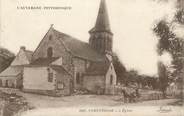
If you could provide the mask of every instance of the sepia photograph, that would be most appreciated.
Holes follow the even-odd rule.
[[[183,106],[184,100],[184,5],[184,0],[59,0],[0,0],[0,99],[0,116],[84,116],[120,116],[124,115],[129,116],[184,116]]]

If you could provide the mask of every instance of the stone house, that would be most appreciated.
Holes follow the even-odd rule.
[[[21,47],[19,52],[18,53],[15,58],[7,69],[6,69],[1,73],[0,74],[0,87],[5,87],[16,88],[20,88],[22,87],[22,83],[23,77],[22,78],[23,73],[23,69],[25,67],[22,65],[30,64],[32,55],[32,52],[30,51],[25,49],[25,47]]]
[[[15,65],[21,64],[23,68],[21,74],[22,77],[23,91],[28,92],[50,95],[56,96],[69,95],[75,90],[79,89],[85,89],[93,93],[97,93],[100,89],[102,94],[113,94],[114,92],[113,88],[116,84],[117,79],[115,70],[112,62],[112,58],[113,34],[111,31],[108,14],[106,6],[105,0],[101,0],[99,11],[95,26],[89,32],[90,36],[89,43],[81,41],[71,36],[54,29],[52,25],[41,41],[36,49],[32,54],[30,60],[23,60],[28,57],[21,57],[24,59],[15,58],[15,62],[11,63]],[[24,63],[20,63],[20,61]]]
[[[71,94],[73,90],[72,85],[72,76],[66,69],[61,66],[63,65],[58,65],[54,63],[51,63],[53,60],[49,58],[48,60],[47,58],[45,59],[37,60],[29,65],[24,66],[23,79],[23,91],[25,92],[29,92],[42,94],[54,96],[70,95]]]

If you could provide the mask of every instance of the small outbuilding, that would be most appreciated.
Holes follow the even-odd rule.
[[[73,87],[72,79],[72,75],[65,70],[61,65],[55,65],[50,62],[53,62],[58,59],[56,58],[45,58],[38,62],[36,61],[31,64],[24,67],[23,76],[23,90],[24,92],[28,92],[40,94],[52,96],[58,96],[69,95],[72,93]]]
[[[4,71],[0,74],[0,85],[1,87],[16,88],[21,88],[22,86],[22,75],[23,67],[21,66],[13,66],[9,67]]]
[[[15,58],[12,62],[10,66],[1,73],[0,74],[0,87],[13,88],[22,88],[23,82],[22,83],[23,77],[23,73],[24,65],[30,64],[32,55],[33,52],[28,50],[23,46],[22,46],[17,54]]]

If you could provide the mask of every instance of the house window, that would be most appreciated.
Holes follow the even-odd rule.
[[[76,83],[78,84],[82,84],[83,82],[83,73],[78,73],[80,72],[76,73]]]
[[[76,76],[76,83],[79,84],[80,84],[80,73],[77,73]]]
[[[57,84],[57,89],[62,90],[60,89],[64,89],[64,83],[60,82]]]
[[[15,88],[15,84],[13,82],[11,87],[14,88]]]
[[[5,87],[8,87],[8,80],[6,80],[5,83]]]
[[[114,84],[113,83],[113,75],[111,75],[110,78],[110,85]]]
[[[81,73],[80,79],[80,83],[82,86],[83,82],[83,75]]]
[[[49,57],[49,58],[53,57],[53,48],[51,47],[50,46],[47,50],[47,57]]]
[[[49,68],[48,67],[48,82],[53,82],[53,79],[54,75],[52,71],[51,73]]]

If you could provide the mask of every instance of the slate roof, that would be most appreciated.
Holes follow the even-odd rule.
[[[104,75],[106,73],[110,63],[107,62],[106,56],[99,53],[94,50],[90,47],[88,43],[81,41],[71,36],[64,33],[60,32],[56,30],[52,27],[51,28],[51,29],[55,35],[57,39],[62,43],[67,50],[69,52],[73,55],[77,57],[85,59],[93,62],[92,64],[87,71],[86,75],[87,74],[102,74]],[[44,66],[48,65],[47,66],[59,58],[39,58],[31,63],[30,65],[35,65]],[[53,68],[58,71],[61,70],[62,72],[62,69],[57,67]]]
[[[59,58],[53,57],[51,58],[39,58],[31,63],[30,65],[36,65],[47,66]]]
[[[10,76],[8,77],[15,76],[16,76],[20,74],[21,72],[22,74],[23,68],[22,66],[11,66],[6,69],[1,73],[0,72],[0,77],[7,77]]]
[[[105,56],[100,54],[91,48],[88,43],[81,41],[75,38],[63,33],[58,31],[54,29],[53,30],[54,32],[57,37],[61,42],[63,45],[64,43],[65,48],[75,56],[78,57],[92,61],[104,61]]]

